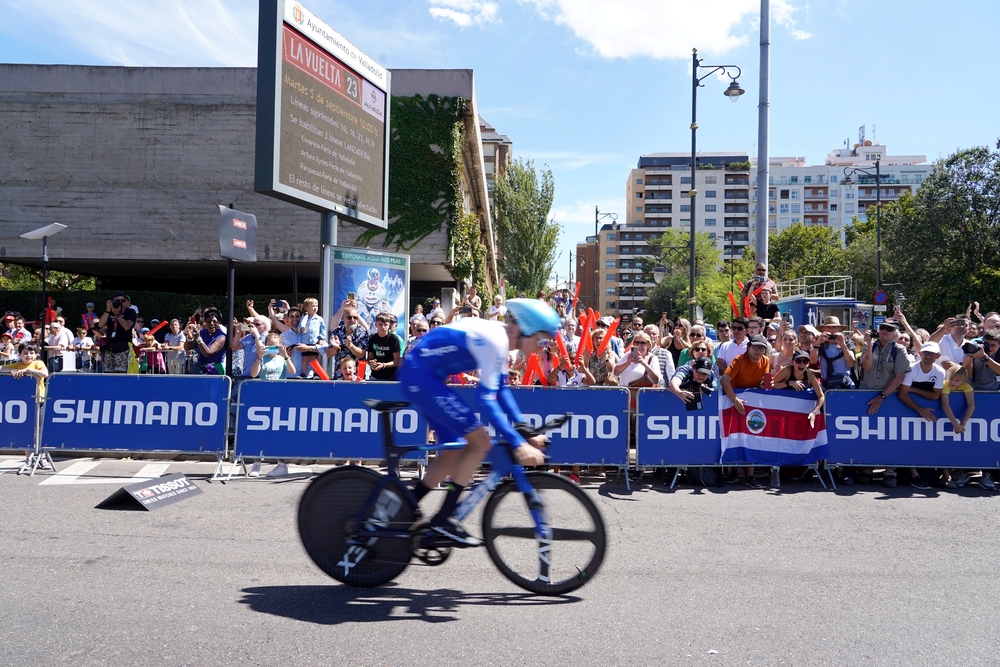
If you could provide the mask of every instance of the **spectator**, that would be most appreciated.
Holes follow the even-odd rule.
[[[567,317],[562,322],[564,341],[568,352],[570,356],[575,356],[577,350],[580,343],[580,337],[576,335],[578,324],[572,317]]]
[[[344,320],[339,322],[330,335],[329,344],[326,355],[334,357],[334,379],[343,379],[341,373],[342,362],[348,358],[352,359],[356,362],[365,358],[368,350],[370,334],[362,325],[362,319],[357,308],[346,301],[341,308]]]
[[[825,402],[825,395],[816,373],[809,369],[810,354],[802,350],[796,350],[792,357],[792,364],[785,366],[774,375],[773,384],[774,389],[791,389],[795,391],[804,391],[812,389],[818,399],[815,407],[807,416],[811,426],[815,425],[815,417],[820,411]]]
[[[665,343],[661,339],[661,344],[669,351],[673,359],[675,368],[682,364],[681,360],[681,356],[684,351],[691,346],[690,332],[692,331],[692,325],[686,318],[678,318],[673,327],[669,342]],[[704,327],[701,327],[702,339],[704,339]]]
[[[613,351],[610,342],[599,356],[596,352],[601,346],[605,338],[609,334],[605,324],[605,328],[596,328],[591,335],[592,346],[584,356],[584,369],[585,374],[584,383],[588,385],[611,386],[618,386],[618,381],[614,373],[614,368],[618,361],[618,357]]]
[[[22,343],[32,341],[33,333],[26,328],[26,323],[24,317],[19,315],[14,315],[14,325],[11,331],[13,343],[18,346]]]
[[[129,345],[132,341],[133,331],[136,322],[137,314],[134,310],[126,306],[127,301],[124,293],[118,291],[106,305],[106,310],[99,320],[100,327],[106,330],[105,345],[102,350],[102,356],[105,372],[114,373],[126,373],[128,369]]]
[[[432,320],[436,317],[440,318],[441,323],[444,322],[446,315],[443,310],[440,298],[436,297],[433,300],[431,309],[427,316],[428,320]]]
[[[716,329],[719,344],[727,342],[732,338],[731,334],[730,323],[726,320],[721,320],[717,322]]]
[[[578,387],[585,384],[585,375],[583,371],[584,367],[583,360],[574,365],[572,358],[560,359],[560,363],[549,372],[547,379],[549,385],[560,387],[570,386],[571,387]]]
[[[478,293],[478,287],[474,284],[469,287],[467,298],[468,303],[477,311],[480,313],[482,312],[482,300]]]
[[[606,316],[599,319],[594,328],[601,328],[611,336],[609,347],[615,356],[615,364],[624,352],[624,341],[617,335],[617,331],[611,331],[610,327],[616,319],[609,316]]]
[[[494,321],[503,322],[506,315],[507,310],[505,305],[503,305],[503,298],[500,294],[494,295],[493,303],[486,312],[486,319]]]
[[[731,326],[732,336],[732,340],[722,344],[715,349],[715,356],[718,369],[720,375],[725,372],[728,367],[736,357],[747,351],[747,340],[748,320],[742,317],[734,318]]]
[[[556,306],[562,305],[565,314],[571,314],[573,307],[573,299],[569,289],[567,288],[563,288],[553,291],[548,297],[553,300]],[[540,293],[543,299],[544,301],[544,293]]]
[[[72,350],[72,336],[59,322],[53,321],[49,326],[49,334],[45,341],[47,353],[49,373],[62,371],[67,364],[71,368],[75,367],[75,354]]]
[[[886,319],[878,326],[878,340],[872,343],[870,330],[865,330],[865,342],[860,361],[862,370],[860,389],[875,390],[880,392],[868,402],[869,407],[868,414],[875,415],[885,399],[901,385],[910,367],[903,347],[896,342],[899,332],[899,324],[893,320]],[[897,484],[895,468],[886,468],[883,482],[886,487],[893,488]],[[930,488],[918,473],[910,482],[913,487],[923,489]]]
[[[941,365],[946,371],[953,365],[962,365],[966,355],[962,348],[966,342],[966,334],[969,322],[963,313],[952,318],[946,319],[931,336],[930,341],[939,342],[941,353]]]
[[[11,364],[15,363],[20,359],[16,348],[13,343],[12,334],[8,331],[4,331],[0,336],[0,364]]]
[[[362,381],[357,372],[357,360],[352,356],[347,356],[342,358],[337,367],[338,379],[348,382],[357,382]]]
[[[969,382],[975,391],[1000,391],[1000,337],[1000,329],[993,328],[984,331],[981,338],[981,343],[976,351],[967,354],[964,363],[969,375]]]
[[[840,389],[852,389],[856,387],[851,375],[851,369],[855,367],[856,361],[853,342],[845,337],[846,326],[842,325],[837,316],[829,316],[824,318],[823,323],[819,328],[821,334],[813,345],[812,359],[819,364],[823,388],[827,390]]]
[[[435,328],[444,324],[445,319],[443,315],[435,315],[428,320],[429,328]]]
[[[301,336],[298,332],[302,311],[297,307],[290,307],[287,301],[277,301],[272,299],[269,305],[268,310],[272,329],[280,333],[281,343],[286,349],[294,366],[300,373],[302,368],[302,356],[298,346]],[[277,308],[285,308],[284,320],[278,317]]]
[[[699,343],[703,342],[707,344],[710,355],[713,347],[710,340],[707,336],[704,325],[700,324],[695,324],[690,327],[688,335],[690,346],[683,349],[675,363],[675,368],[679,367],[689,362],[692,358],[692,347]],[[714,362],[714,355],[711,360]]]
[[[140,369],[153,374],[165,374],[167,371],[160,344],[155,338],[150,329],[144,327],[140,332],[140,342],[136,349],[136,353],[140,361]]]
[[[927,342],[921,347],[920,361],[912,366],[910,371],[904,378],[899,390],[899,400],[905,404],[928,421],[933,423],[937,420],[932,408],[919,405],[912,399],[911,394],[919,396],[932,401],[940,400],[945,378],[945,370],[936,362],[939,356],[939,345],[934,342]],[[946,487],[955,488],[956,485],[952,478],[950,469],[944,469],[943,474],[943,481]],[[918,478],[920,474],[912,467],[910,471],[912,480]]]
[[[95,312],[95,304],[92,302],[87,302],[85,306],[85,312],[81,316],[81,326],[88,332],[97,326],[99,319],[98,315]]]
[[[271,321],[267,318],[253,310],[254,304],[253,300],[247,300],[246,304],[252,315],[245,322],[245,335],[239,338],[238,333],[241,329],[241,324],[235,317],[233,321],[233,335],[231,339],[231,348],[233,352],[242,351],[243,355],[241,378],[253,377],[252,368],[257,360],[257,353],[262,344],[263,339],[271,328]]]
[[[689,363],[678,368],[672,376],[667,387],[669,391],[678,397],[685,403],[689,403],[698,399],[699,395],[711,393],[717,386],[717,378],[714,368],[714,364],[706,357],[697,357]]]
[[[771,362],[772,372],[777,375],[784,368],[792,366],[795,352],[798,351],[798,337],[795,331],[791,329],[786,329],[780,335],[779,345],[772,355]]]
[[[763,321],[768,322],[780,319],[779,309],[776,303],[772,301],[771,287],[764,287],[760,289],[757,299],[750,299],[750,304],[751,314],[762,319]]]
[[[422,322],[418,321],[412,325],[412,334],[407,341],[406,348],[406,353],[408,354],[414,344],[421,338],[429,332],[429,324],[425,321]]]
[[[644,327],[644,331],[651,341],[652,353],[658,360],[660,375],[659,386],[666,388],[666,384],[673,375],[676,367],[673,357],[669,350],[665,349],[658,344],[660,339],[658,325],[650,324]],[[704,340],[704,327],[701,327],[702,331],[700,339]],[[694,335],[693,331],[695,327],[692,327],[692,336]],[[684,351],[685,353],[691,348],[687,348]]]
[[[744,415],[746,410],[744,401],[736,396],[734,390],[740,388],[760,388],[763,384],[764,376],[770,372],[770,359],[767,353],[768,348],[767,340],[758,335],[747,338],[746,351],[738,355],[727,367],[721,379],[721,385],[726,394],[732,401],[736,410],[740,415]],[[744,467],[745,477],[744,481],[746,485],[756,489],[763,488],[754,476],[754,466]]]
[[[170,320],[169,331],[165,336],[163,348],[167,352],[166,357],[167,371],[169,374],[180,375],[185,373],[185,354],[184,350],[187,339],[186,334],[182,331],[180,322],[177,318]]]
[[[393,381],[400,363],[402,349],[398,337],[390,330],[391,324],[391,316],[387,313],[379,313],[376,317],[376,333],[370,336],[368,342],[367,354],[368,366],[372,380]]]
[[[749,298],[752,303],[755,299],[758,309],[762,302],[760,293],[753,297],[753,293],[766,287],[769,291],[770,300],[776,303],[779,299],[779,294],[773,280],[768,277],[766,264],[758,263],[755,268],[754,276],[748,279],[745,283],[741,291],[741,304]]]
[[[941,399],[942,407],[956,434],[964,434],[975,409],[975,397],[973,388],[968,382],[968,371],[964,366],[953,365],[946,372],[945,382],[941,392]],[[956,471],[956,476],[952,477],[950,469],[943,469],[942,474],[944,484],[946,488],[957,488],[965,485],[970,477],[963,471]],[[950,394],[955,392],[963,392],[966,403],[966,410],[961,420],[956,418],[950,404]],[[985,471],[982,476],[989,481],[981,479],[980,483],[983,488],[990,488],[992,480]]]
[[[44,379],[49,376],[45,363],[38,358],[38,347],[29,341],[19,345],[18,350],[20,361],[10,365],[0,367],[0,372],[9,374],[15,379],[21,379],[25,377],[31,377],[35,378],[36,400],[40,411],[45,395],[45,386]],[[46,457],[41,457],[39,465],[42,469],[50,469]],[[32,453],[25,449],[25,464],[30,466]]]
[[[660,385],[660,364],[651,351],[651,342],[647,334],[640,330],[634,336],[631,348],[627,354],[615,365],[614,372],[618,379],[620,386],[628,387],[630,395],[630,408],[634,411],[636,398],[638,389],[644,387],[652,387]]]
[[[643,320],[640,316],[634,316],[631,321],[623,339],[627,347],[633,340],[636,334],[642,330],[644,325]]]
[[[281,343],[280,334],[276,332],[268,332],[262,337],[255,337],[256,349],[254,356],[254,361],[250,369],[249,377],[267,380],[276,380],[294,377],[297,371],[286,348]]]
[[[308,298],[303,301],[303,313],[300,319],[298,331],[300,336],[297,349],[302,356],[300,372],[303,377],[313,377],[314,372],[310,365],[312,361],[318,359],[320,354],[324,352],[327,338],[327,329],[325,321],[318,313],[318,301],[314,298]]]
[[[414,313],[410,318],[409,323],[411,328],[410,333],[411,337],[413,334],[412,327],[418,322],[427,323],[427,318],[423,312],[423,305],[418,303],[414,308]],[[331,328],[340,322],[336,316],[331,321]]]
[[[185,343],[185,348],[197,350],[198,356],[198,364],[201,375],[225,375],[225,369],[224,365],[226,333],[221,329],[220,322],[221,316],[218,310],[210,308],[203,312],[203,325],[196,338]]]

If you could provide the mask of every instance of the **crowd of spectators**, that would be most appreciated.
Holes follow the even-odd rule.
[[[655,325],[635,315],[625,321],[597,314],[575,302],[569,290],[535,294],[564,317],[559,339],[542,345],[533,360],[516,351],[510,353],[510,383],[566,387],[627,387],[633,409],[639,388],[664,388],[686,404],[700,406],[704,394],[718,390],[727,394],[740,414],[746,409],[734,389],[757,388],[813,392],[816,403],[808,418],[812,423],[824,406],[826,391],[857,388],[878,392],[867,406],[873,416],[891,394],[926,420],[948,419],[957,434],[964,431],[975,410],[973,391],[1000,391],[1000,312],[981,314],[978,302],[930,330],[912,327],[899,307],[873,331],[864,323],[842,323],[837,316],[826,316],[820,324],[792,326],[776,309],[777,289],[760,264],[741,296],[747,306],[739,316],[710,327],[700,320],[670,319],[665,312]],[[228,330],[234,379],[315,378],[325,366],[336,381],[392,381],[412,344],[431,329],[468,316],[503,322],[507,312],[502,294],[493,295],[484,311],[482,298],[472,286],[456,307],[446,313],[439,299],[415,307],[405,337],[399,335],[396,314],[377,312],[373,325],[363,316],[355,299],[344,300],[330,319],[323,316],[314,298],[293,306],[286,300],[271,299],[264,314],[247,300],[246,311],[225,326],[219,308],[199,308],[187,320],[147,321],[125,293],[116,293],[99,311],[89,302],[85,313],[68,321],[60,311],[51,311],[51,323],[30,325],[19,312],[6,312],[0,332],[0,365],[36,376],[74,370],[83,372],[224,375]],[[844,484],[872,481],[873,470],[859,468],[840,471]],[[940,472],[941,485],[958,487],[970,479],[967,471]],[[968,407],[962,415],[953,414],[947,397],[952,391],[964,392]],[[930,488],[922,471],[909,469],[909,483],[918,488]],[[742,478],[746,485],[760,488],[752,467],[744,468]],[[897,485],[897,471],[891,467],[881,474],[885,486]],[[983,471],[979,485],[994,489],[990,471]],[[473,373],[452,377],[455,383],[476,383]],[[939,409],[915,402],[914,395],[938,403]],[[778,484],[777,469],[773,469],[771,482]]]

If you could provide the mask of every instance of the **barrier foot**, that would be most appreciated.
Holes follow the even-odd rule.
[[[687,468],[686,466],[678,466],[675,471],[675,473],[669,486],[670,491],[674,491],[675,490],[680,475],[682,471],[686,472]]]
[[[619,466],[618,471],[616,477],[616,484],[620,483],[621,476],[624,474],[626,486],[627,491],[631,492],[631,486],[627,466]]]
[[[212,476],[208,482],[217,481],[221,481],[225,483],[232,480],[234,474],[239,466],[241,472],[240,477],[249,479],[249,475],[243,455],[238,455],[236,459],[231,464],[227,474],[222,474],[222,469],[225,462],[223,454],[217,452],[217,464]]]
[[[44,451],[40,453],[33,453],[28,456],[17,472],[18,475],[27,473],[29,477],[33,476],[35,472],[39,467],[46,468],[42,466],[43,462],[47,464],[49,470],[56,471],[56,467],[49,451]]]

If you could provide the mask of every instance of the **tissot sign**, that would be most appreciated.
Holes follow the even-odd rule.
[[[370,227],[385,228],[387,213],[388,125],[389,73],[298,2],[287,0],[261,0],[260,9],[255,190],[322,212],[335,212]]]

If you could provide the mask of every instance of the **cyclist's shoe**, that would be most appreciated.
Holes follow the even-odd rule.
[[[445,519],[433,519],[428,529],[437,535],[448,539],[454,546],[463,547],[477,547],[482,545],[482,540],[473,536],[469,535],[459,521],[453,517]]]

